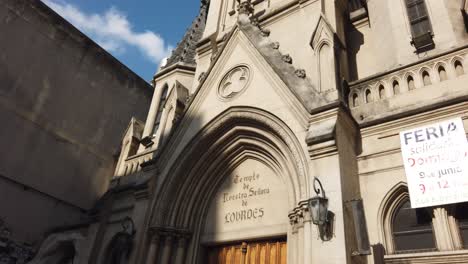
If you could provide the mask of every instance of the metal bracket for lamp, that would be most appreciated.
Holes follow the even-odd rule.
[[[309,211],[310,212],[313,224],[317,225],[320,233],[320,237],[323,241],[327,241],[331,240],[332,235],[333,231],[332,229],[334,214],[328,210],[328,199],[326,196],[325,191],[321,182],[318,178],[314,177],[313,187],[316,194],[316,196],[309,199],[308,203]]]

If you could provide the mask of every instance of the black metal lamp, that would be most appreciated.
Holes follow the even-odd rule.
[[[321,239],[327,241],[331,239],[332,235],[333,229],[332,225],[334,214],[328,210],[328,199],[325,194],[322,184],[318,178],[314,177],[313,185],[316,196],[309,199],[308,203],[309,211],[310,211],[313,224],[317,225],[319,230]]]
[[[321,181],[314,177],[314,181],[313,185],[316,196],[310,199],[309,200],[309,209],[311,213],[312,221],[315,225],[320,225],[318,226],[324,225],[327,221],[328,223],[328,198],[326,198]],[[319,186],[319,188],[317,188],[317,183]]]

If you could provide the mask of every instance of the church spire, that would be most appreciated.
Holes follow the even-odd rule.
[[[203,34],[205,27],[206,21],[209,5],[210,0],[202,0],[200,9],[199,13],[192,23],[190,27],[186,32],[183,37],[167,60],[167,63],[160,68],[162,69],[166,68],[172,65],[180,63],[195,66],[196,64],[195,58],[196,52],[196,46]]]

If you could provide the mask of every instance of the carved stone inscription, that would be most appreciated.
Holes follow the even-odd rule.
[[[226,177],[223,184],[212,201],[206,221],[204,235],[206,241],[215,241],[235,239],[265,235],[270,232],[272,234],[277,234],[282,232],[287,223],[287,191],[284,182],[274,171],[264,164],[258,161],[252,160],[247,160],[240,165]]]
[[[232,185],[239,185],[243,190],[237,193],[223,192],[223,203],[228,203],[234,201],[241,200],[242,206],[239,210],[225,213],[225,224],[243,221],[253,219],[262,218],[265,214],[264,208],[253,208],[249,206],[250,200],[259,198],[259,196],[267,196],[270,192],[270,188],[263,186],[258,186],[259,181],[262,176],[257,172],[253,171],[251,175],[241,176],[236,174],[232,179]]]

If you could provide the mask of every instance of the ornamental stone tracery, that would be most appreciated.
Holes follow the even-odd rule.
[[[251,79],[251,72],[248,66],[244,65],[240,65],[233,68],[224,76],[219,85],[218,90],[218,96],[224,100],[228,100],[232,99],[242,93],[247,87]]]

